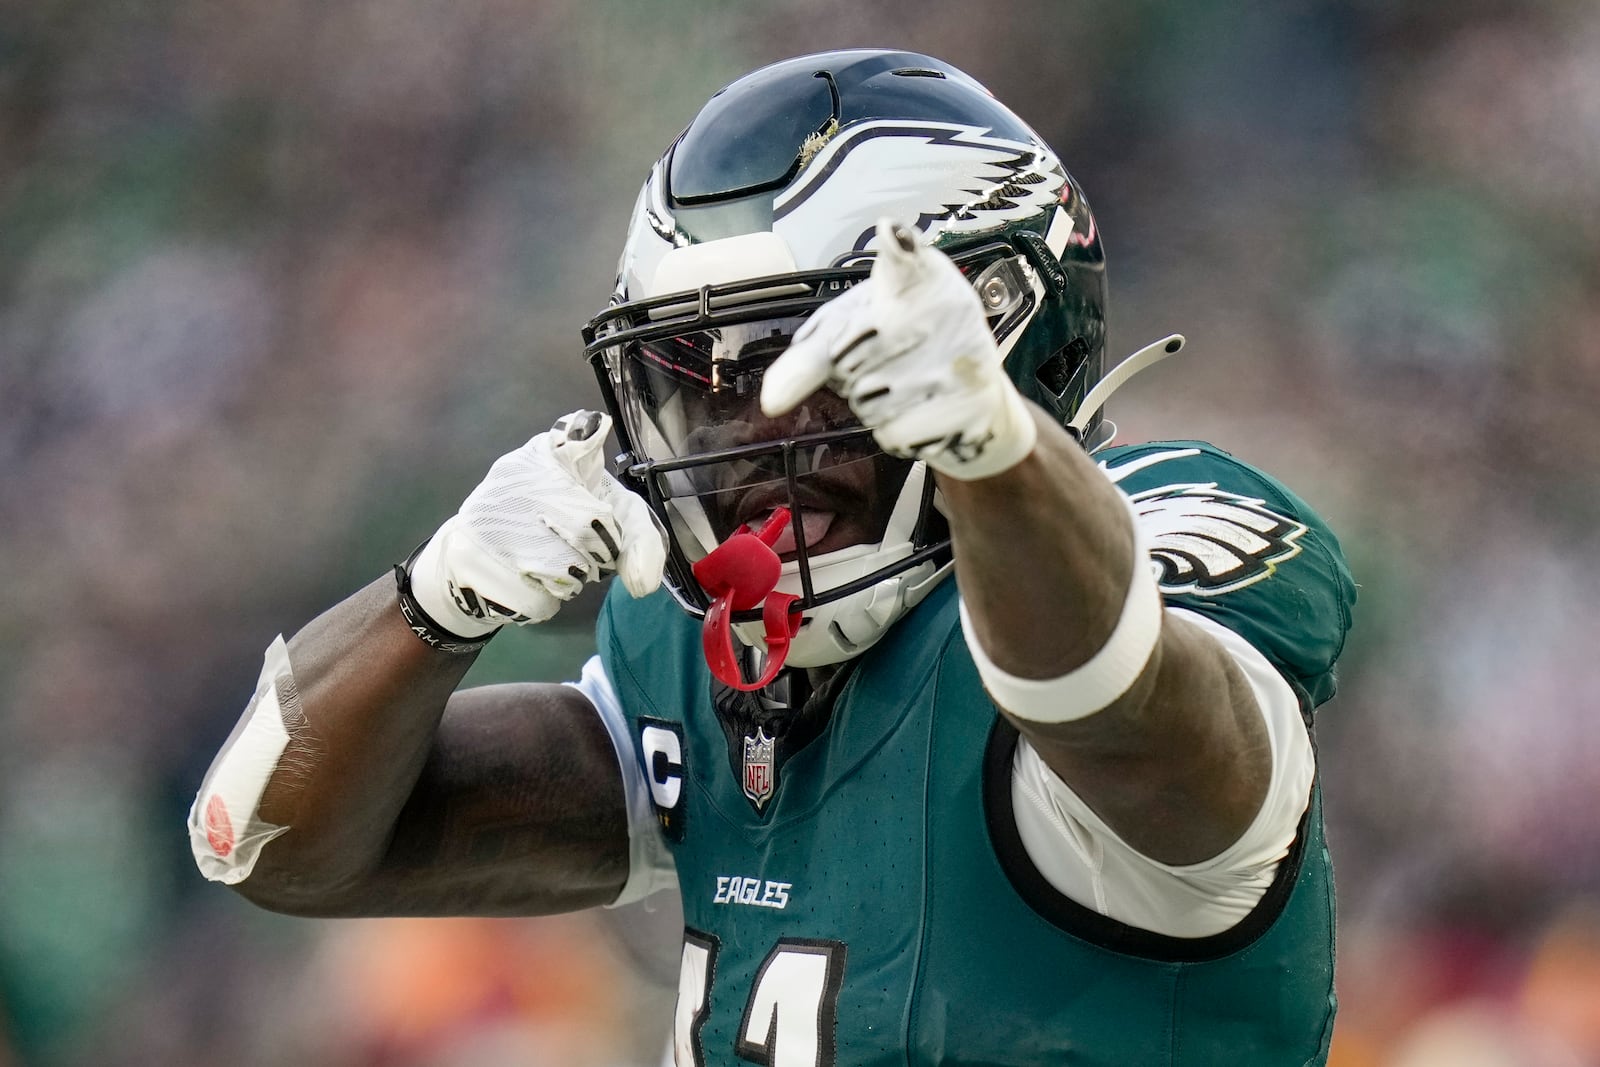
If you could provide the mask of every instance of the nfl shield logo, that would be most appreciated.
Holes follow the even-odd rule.
[[[755,737],[745,736],[743,744],[743,792],[760,810],[771,797],[775,787],[775,740],[766,735],[763,728],[759,728]]]

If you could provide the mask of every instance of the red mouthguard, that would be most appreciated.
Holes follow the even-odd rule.
[[[701,633],[704,653],[712,673],[725,684],[742,691],[755,691],[771,682],[785,663],[791,640],[800,627],[801,613],[789,609],[798,596],[774,591],[781,573],[781,560],[772,547],[791,520],[789,509],[778,507],[757,532],[745,525],[692,567],[694,577],[712,598]],[[767,660],[762,676],[754,682],[745,682],[734,647],[731,629],[733,612],[751,609],[762,604]]]

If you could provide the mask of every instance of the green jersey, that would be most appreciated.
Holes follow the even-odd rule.
[[[1294,846],[1262,900],[1239,925],[1212,937],[1179,939],[1125,926],[1058,894],[1030,863],[1010,809],[1010,774],[1017,737],[982,689],[959,624],[955,584],[947,581],[796,714],[762,718],[762,698],[742,698],[712,681],[701,654],[699,625],[663,593],[637,601],[614,590],[599,622],[600,654],[632,733],[681,888],[685,925],[676,1030],[679,1067],[755,1062],[780,1067],[839,1065],[1261,1065],[1322,1064],[1326,1058],[1334,1012],[1332,876],[1315,789]],[[1335,539],[1310,508],[1272,479],[1205,444],[1182,442],[1109,449],[1097,456],[1139,512],[1167,601],[1221,622],[1255,646],[1295,689],[1305,714],[1330,695],[1355,589]]]

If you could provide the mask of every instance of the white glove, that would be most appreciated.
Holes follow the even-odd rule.
[[[645,501],[625,488],[605,470],[603,449],[612,422],[606,414],[580,410],[559,419],[551,429],[497,460],[454,517],[448,519],[418,556],[411,570],[412,595],[435,622],[463,639],[483,636],[507,622],[536,623],[549,618],[587,583],[615,570],[632,596],[646,596],[660,585],[666,556],[663,537]]]
[[[927,245],[915,229],[885,218],[877,226],[877,252],[870,278],[819,308],[797,332],[788,350],[765,372],[761,394],[762,409],[770,417],[781,415],[824,384],[843,397],[886,452],[924,461],[938,471],[964,481],[987,477],[1012,467],[1032,451],[1038,433],[1027,404],[1008,377],[976,291],[948,256]]]

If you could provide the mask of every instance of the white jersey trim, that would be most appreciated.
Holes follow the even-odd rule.
[[[585,663],[579,680],[566,683],[584,694],[594,707],[605,726],[615,749],[623,783],[628,822],[629,850],[629,875],[620,893],[608,907],[616,907],[635,902],[664,889],[677,887],[675,864],[661,834],[652,804],[649,787],[638,752],[618,698],[599,657],[595,654]]]
[[[1025,738],[1018,745],[1013,764],[1012,803],[1020,836],[1032,863],[1057,891],[1079,904],[1127,925],[1166,936],[1196,938],[1223,933],[1244,919],[1265,894],[1295,838],[1299,822],[1308,805],[1315,766],[1314,755],[1294,691],[1258,650],[1235,632],[1195,612],[1169,607],[1169,614],[1204,629],[1226,649],[1249,682],[1263,716],[1273,759],[1267,794],[1255,819],[1238,841],[1218,855],[1198,864],[1174,866],[1148,858],[1123,841],[1045,764]]]

